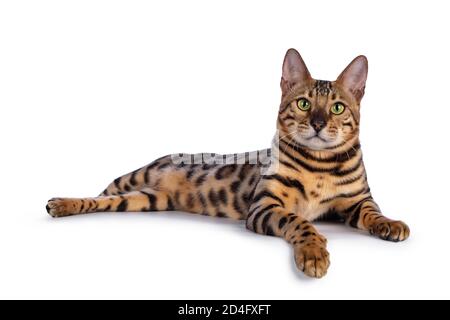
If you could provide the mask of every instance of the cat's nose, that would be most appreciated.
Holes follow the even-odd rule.
[[[315,119],[311,121],[311,125],[317,133],[319,132],[325,127],[326,123],[324,120],[319,119]]]

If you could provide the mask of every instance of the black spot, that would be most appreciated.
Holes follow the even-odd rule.
[[[169,162],[165,163],[164,163],[158,166],[157,169],[160,170],[161,170],[171,165],[170,164]]]
[[[218,165],[214,164],[203,164],[202,169],[203,170],[209,170],[216,167]]]
[[[319,196],[319,194],[317,192],[313,191],[310,192],[311,196],[315,197],[313,198],[318,198]]]
[[[152,211],[157,211],[156,205],[157,197],[154,195],[150,193],[144,192],[146,191],[141,191],[141,193],[147,196],[149,203],[149,210]]]
[[[192,168],[188,170],[186,174],[186,178],[189,179],[194,175],[196,171],[194,171],[196,170]]]
[[[245,179],[250,171],[251,171],[252,167],[252,166],[248,164],[243,164],[245,165],[242,165],[239,175],[240,176],[238,176],[241,181]]]
[[[85,208],[87,213],[88,212],[89,212],[92,206],[93,202],[89,201],[88,202],[88,206]]]
[[[117,178],[114,180],[114,184],[118,190],[119,188],[120,190],[120,185],[121,177]]]
[[[241,182],[239,181],[234,181],[231,185],[230,187],[231,191],[231,192],[236,193],[238,192],[241,185]]]
[[[211,203],[214,207],[217,207],[219,204],[219,198],[216,192],[212,189],[211,189],[208,194],[208,197]]]
[[[244,215],[243,209],[241,207],[239,203],[238,197],[235,197],[233,200],[233,206],[234,210],[240,214],[240,215]]]
[[[252,201],[252,195],[248,193],[244,193],[242,196],[242,199],[247,206],[247,207],[250,206],[250,205]]]
[[[149,173],[150,170],[158,166],[160,162],[156,161],[149,165],[148,165],[146,169],[145,168],[144,178],[144,182],[145,184],[149,184],[150,180]]]
[[[236,171],[237,165],[235,164],[230,164],[232,165],[227,165],[223,166],[216,171],[215,178],[218,180],[224,179],[229,177]]]
[[[128,192],[131,190],[130,186],[127,184],[124,185],[124,190]]]
[[[249,186],[253,185],[256,180],[257,176],[256,174],[253,174],[250,179],[248,183],[248,185],[251,185]]]
[[[180,192],[178,190],[175,192],[174,199],[175,203],[178,207],[180,204]]]
[[[192,209],[194,207],[195,203],[195,198],[193,194],[189,193],[187,197],[186,204],[186,206],[189,208],[187,209]]]
[[[287,218],[286,217],[282,217],[279,222],[279,226],[278,224],[279,229],[282,229],[286,223],[287,222]]]
[[[138,174],[138,170],[137,170],[135,171],[131,174],[131,176],[129,182],[132,186],[136,186],[137,185],[136,176],[137,172]]]
[[[123,212],[127,210],[128,204],[128,200],[124,199],[123,199],[118,206],[116,211],[121,212]]]
[[[228,198],[226,190],[223,187],[221,190],[220,188],[218,195],[221,202],[225,205],[227,205],[228,201]]]
[[[174,211],[175,209],[175,208],[171,199],[172,198],[168,198],[167,209],[165,210],[170,211]]]
[[[201,175],[196,179],[195,183],[197,187],[201,186],[206,180],[206,179],[208,175],[208,173],[205,173]]]
[[[207,206],[207,203],[205,198],[201,192],[198,192],[197,195],[200,202],[204,210]]]
[[[305,238],[311,235],[312,235],[312,233],[307,231],[308,232],[304,232],[301,236],[301,237]]]
[[[219,217],[223,217],[221,218],[227,217],[226,213],[219,211],[218,211],[216,216]]]

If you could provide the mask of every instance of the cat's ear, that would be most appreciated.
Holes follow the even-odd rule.
[[[340,75],[336,81],[353,94],[357,101],[360,102],[364,94],[365,87],[368,73],[368,61],[366,57],[361,55],[354,59],[345,69]]]
[[[298,52],[294,49],[289,49],[286,54],[284,59],[282,71],[281,86],[283,93],[284,93],[296,84],[310,80],[311,76],[302,58]]]

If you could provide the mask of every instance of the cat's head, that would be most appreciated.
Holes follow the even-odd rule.
[[[289,49],[286,54],[283,65],[281,84],[282,98],[277,125],[279,130],[280,138],[287,143],[293,143],[312,150],[332,150],[342,147],[356,139],[359,133],[360,103],[363,96],[368,72],[368,63],[366,57],[360,55],[350,63],[335,81],[325,81],[313,79],[299,53],[294,49]]]

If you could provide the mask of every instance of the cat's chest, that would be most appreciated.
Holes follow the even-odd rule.
[[[295,177],[302,185],[305,192],[297,198],[295,211],[306,219],[311,220],[316,219],[333,208],[338,195],[343,192],[342,187],[336,184],[336,178],[324,173],[318,173],[304,172]]]
[[[329,209],[330,205],[329,201],[326,200],[332,198],[336,195],[336,187],[329,177],[323,174],[303,174],[297,178],[302,182],[304,189],[304,196],[298,200],[298,212],[303,216],[309,220],[315,219]]]
[[[269,190],[275,191],[275,194],[282,198],[285,207],[287,211],[295,213],[311,221],[317,218],[335,208],[337,202],[342,194],[348,192],[347,188],[339,183],[339,179],[327,173],[314,173],[305,171],[294,174],[291,172],[281,172],[273,177],[268,177],[262,180],[265,184],[259,187],[258,191]]]

